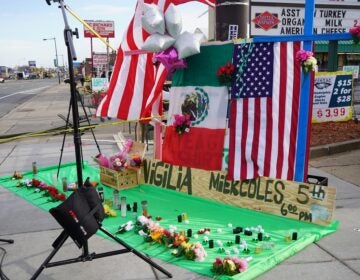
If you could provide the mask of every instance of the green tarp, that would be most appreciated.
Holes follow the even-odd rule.
[[[189,228],[194,233],[203,228],[210,228],[209,239],[213,239],[215,243],[215,248],[209,249],[207,244],[203,244],[208,255],[204,262],[197,262],[176,257],[171,254],[171,250],[159,244],[145,243],[142,237],[133,231],[118,235],[123,241],[140,251],[157,258],[200,274],[206,275],[210,277],[214,276],[211,270],[212,264],[217,256],[221,258],[227,257],[226,252],[221,252],[216,244],[218,240],[222,241],[225,250],[229,250],[234,256],[233,249],[239,247],[235,242],[235,237],[229,224],[233,227],[256,227],[260,225],[270,236],[270,241],[257,242],[252,239],[256,236],[247,236],[240,234],[242,240],[246,240],[250,250],[249,255],[242,252],[235,255],[239,257],[252,257],[247,270],[232,277],[222,277],[222,279],[252,279],[265,272],[289,257],[295,254],[307,246],[329,234],[336,231],[338,223],[334,222],[326,227],[311,224],[263,213],[235,207],[205,199],[169,190],[147,185],[142,185],[129,189],[120,191],[120,196],[125,196],[127,201],[131,205],[137,201],[140,210],[141,200],[147,200],[150,214],[154,217],[162,217],[160,225],[167,229],[170,225],[177,226],[177,232],[182,231],[186,232]],[[24,187],[16,187],[16,181],[9,177],[0,178],[0,185],[40,208],[47,211],[60,202],[49,202],[49,198]],[[116,232],[118,227],[129,220],[134,220],[133,214],[129,210],[126,217],[120,217],[120,211],[116,211],[119,216],[106,218],[103,223],[103,227],[112,232]],[[57,165],[39,170],[36,178],[49,184],[53,181],[53,178],[57,171]],[[60,177],[67,177],[70,182],[76,180],[76,169],[73,163],[61,166]],[[83,171],[84,179],[88,176],[94,181],[99,181],[99,170],[86,164]],[[178,223],[177,216],[186,213],[189,219],[189,223]],[[284,236],[297,232],[298,240],[294,241],[286,241]],[[110,187],[104,187],[105,198],[111,199],[113,191]],[[204,234],[199,234],[198,239],[191,238],[191,242],[203,242]],[[259,255],[255,253],[255,246],[264,247]],[[31,179],[33,176],[31,172],[23,173],[24,178]],[[61,181],[56,185],[61,191]]]

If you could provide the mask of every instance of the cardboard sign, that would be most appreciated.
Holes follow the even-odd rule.
[[[106,90],[108,86],[108,82],[106,78],[92,78],[92,90],[95,91],[106,91]]]
[[[326,225],[331,223],[335,203],[336,189],[334,188],[317,185],[287,181],[262,177],[256,179],[240,181],[227,181],[225,172],[213,172],[185,167],[179,166],[174,166],[160,161],[145,159],[141,170],[140,183],[150,184],[155,186],[185,193],[244,208],[265,212],[276,215],[320,225]]]
[[[352,107],[353,87],[352,72],[317,72],[315,76],[314,89],[312,123],[332,121],[347,121],[352,119]]]

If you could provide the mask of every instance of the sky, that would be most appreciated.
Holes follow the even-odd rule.
[[[67,65],[67,52],[63,35],[64,29],[64,19],[57,2],[49,6],[45,0],[13,0],[9,1],[1,0],[0,17],[0,66],[14,67],[19,66],[28,65],[28,61],[36,61],[36,67],[53,67],[53,62],[55,58],[55,40],[56,44],[59,62],[59,66]],[[83,20],[110,20],[115,22],[115,38],[110,38],[110,45],[116,49],[119,47],[123,34],[127,27],[134,13],[136,2],[138,0],[64,0],[64,3]],[[208,19],[207,14],[204,14],[208,9],[206,5],[194,2],[179,5],[179,10],[182,16],[183,25],[183,29],[192,32],[198,27],[207,29],[207,23]],[[67,12],[66,15],[69,25],[72,30],[79,29],[79,39],[74,38],[74,45],[77,56],[77,61],[82,61],[87,57],[91,57],[91,49],[90,38],[84,38],[83,33],[84,28],[80,22]],[[106,52],[106,46],[97,38],[93,40],[93,52]],[[44,41],[43,38],[55,38],[57,39]]]

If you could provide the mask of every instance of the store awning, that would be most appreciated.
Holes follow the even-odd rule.
[[[339,41],[338,44],[338,53],[360,53],[360,44],[355,45],[353,41],[351,40],[346,40],[344,41]],[[328,49],[329,41],[316,41],[315,44],[315,53],[319,53],[328,52]]]

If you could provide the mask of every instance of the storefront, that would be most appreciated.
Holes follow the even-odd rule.
[[[352,41],[348,40],[346,41],[338,41],[338,70],[342,70],[345,65],[360,65],[360,45],[355,45]],[[328,60],[329,41],[316,41],[315,44],[315,55],[319,63],[319,71],[328,71],[328,64],[329,58]]]

